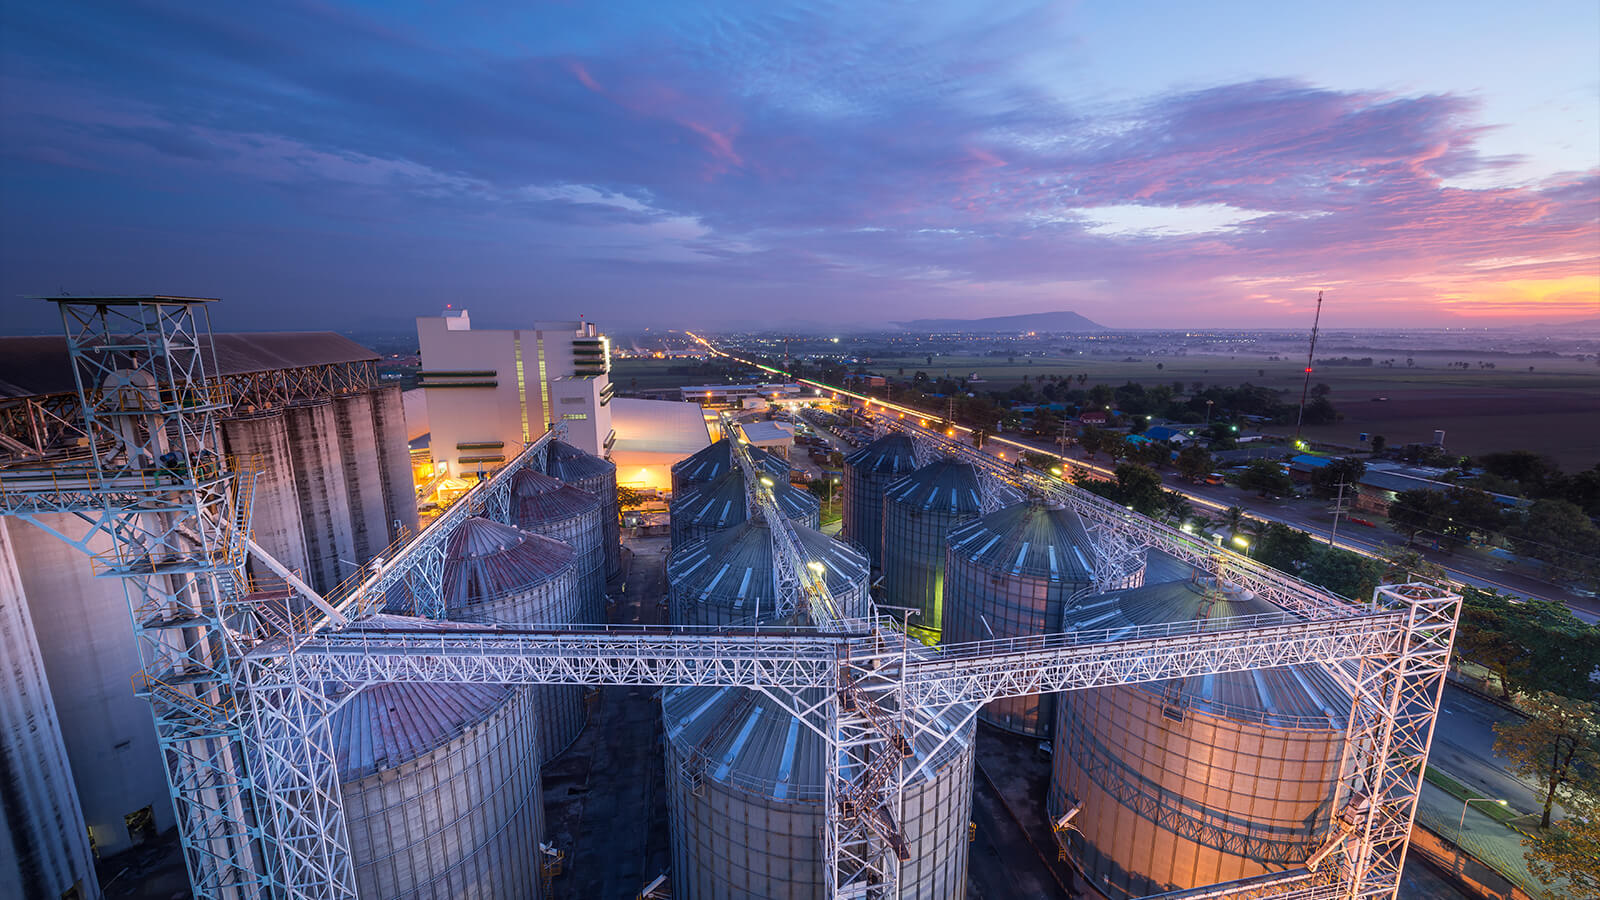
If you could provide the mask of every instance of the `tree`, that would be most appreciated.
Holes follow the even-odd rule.
[[[1270,460],[1254,460],[1240,477],[1238,483],[1241,488],[1254,491],[1264,496],[1285,496],[1293,491],[1293,481],[1282,469],[1278,463]]]
[[[637,508],[643,504],[645,499],[643,493],[637,489],[622,485],[617,485],[618,507],[624,510]]]
[[[1270,522],[1263,527],[1257,537],[1252,557],[1264,564],[1285,572],[1298,573],[1316,557],[1320,551],[1309,534],[1278,522]]]
[[[1104,430],[1092,425],[1085,425],[1080,433],[1079,442],[1088,457],[1092,459],[1096,453],[1105,448],[1108,440],[1115,437]]]
[[[1160,475],[1148,467],[1134,463],[1124,463],[1116,467],[1118,501],[1147,516],[1156,516],[1164,507],[1163,489]]]
[[[1365,472],[1366,464],[1361,459],[1345,457],[1331,460],[1326,465],[1311,472],[1311,490],[1318,498],[1329,499],[1336,498],[1339,494],[1341,482],[1345,485],[1344,494],[1347,498],[1352,496],[1356,485]]]
[[[1527,697],[1523,705],[1528,715],[1526,719],[1495,723],[1495,752],[1508,759],[1517,774],[1535,780],[1544,796],[1540,828],[1550,828],[1554,803],[1577,794],[1593,796],[1600,787],[1600,722],[1595,722],[1596,708],[1593,703],[1543,692]]]
[[[1036,436],[1053,438],[1057,436],[1061,425],[1061,421],[1054,411],[1047,408],[1041,407],[1035,413],[1033,424],[1033,432]]]
[[[1389,516],[1391,526],[1407,535],[1407,545],[1414,541],[1417,534],[1434,529],[1446,519],[1448,502],[1443,492],[1427,489],[1414,489],[1399,493],[1389,507]]]
[[[1322,546],[1318,554],[1302,572],[1301,577],[1307,581],[1321,586],[1345,597],[1354,599],[1369,598],[1375,589],[1383,580],[1384,568],[1382,562],[1337,548]]]
[[[1600,577],[1600,561],[1596,555],[1600,546],[1600,531],[1578,506],[1565,500],[1542,499],[1536,501],[1528,510],[1523,522],[1507,531],[1517,553],[1540,560],[1556,570],[1564,577],[1580,580],[1594,580]]]
[[[1590,809],[1557,822],[1537,836],[1524,841],[1526,859],[1530,873],[1554,896],[1563,900],[1584,900],[1600,896],[1600,813]]]
[[[1373,435],[1371,439],[1371,445],[1372,453],[1376,455],[1382,453],[1386,446],[1386,437],[1382,435]]]
[[[1210,452],[1196,442],[1181,449],[1178,453],[1175,464],[1180,475],[1190,482],[1197,482],[1204,478],[1212,469],[1213,462]]]

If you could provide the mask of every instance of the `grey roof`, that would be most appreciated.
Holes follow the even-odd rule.
[[[882,474],[904,474],[913,471],[916,467],[913,446],[909,436],[897,433],[890,433],[845,456],[845,463],[856,470]]]
[[[772,539],[764,519],[757,519],[717,532],[674,551],[668,558],[666,571],[670,589],[676,598],[725,607],[738,615],[755,616],[758,609],[762,611],[761,620],[766,622],[776,603],[772,572],[773,568]],[[840,611],[845,616],[865,616],[870,563],[859,551],[810,528],[797,524],[794,529],[808,560],[822,563],[830,592],[847,608]]]
[[[885,499],[929,510],[940,509],[959,515],[977,515],[981,509],[977,475],[972,465],[951,459],[940,459],[895,481],[885,490]]]
[[[409,762],[458,737],[493,714],[513,697],[513,688],[501,685],[455,685],[424,683],[384,683],[362,689],[333,714],[331,725],[340,782],[348,782]]]
[[[1210,675],[1135,685],[1137,689],[1169,698],[1190,712],[1286,728],[1344,729],[1350,709],[1350,697],[1321,664],[1302,665]],[[1281,612],[1279,608],[1253,596],[1222,592],[1195,581],[1174,581],[1092,597],[1067,613],[1068,630],[1119,630],[1139,625],[1189,621]]]
[[[548,446],[547,474],[568,482],[576,482],[594,477],[615,473],[615,465],[611,462],[560,440],[552,440]]]
[[[211,374],[230,375],[331,364],[378,360],[378,354],[345,337],[331,332],[266,332],[219,334],[213,336],[218,371]],[[19,337],[0,337],[0,399],[75,392],[76,388],[67,354],[65,336]]]
[[[602,502],[597,496],[551,476],[525,468],[513,475],[510,487],[513,519],[523,525],[567,519],[596,512],[601,509]]]
[[[1028,576],[1053,581],[1086,581],[1092,578],[1095,548],[1079,516],[1066,507],[1031,501],[1007,507],[959,527],[950,534],[948,541],[952,553],[963,555],[996,574]]]
[[[681,496],[673,501],[671,508],[672,516],[701,525],[724,527],[744,521],[747,515],[744,475],[741,471],[727,473],[707,484],[700,484],[685,488]],[[787,517],[798,520],[811,519],[820,515],[820,501],[808,491],[791,485],[786,479],[773,484],[772,490],[779,507]]]
[[[726,439],[716,441],[675,464],[672,468],[672,475],[675,482],[694,484],[712,481],[728,473],[736,464],[732,461]],[[752,446],[748,450],[755,464],[770,471],[776,476],[787,479],[790,467],[787,461],[760,448]]]
[[[564,542],[526,532],[479,517],[470,517],[462,522],[448,538],[442,578],[442,592],[447,609],[500,598],[541,585],[574,568],[576,551]]]
[[[726,687],[681,687],[667,690],[662,701],[665,736],[680,756],[703,761],[705,778],[770,799],[817,801],[824,799],[823,742],[819,736],[771,699],[751,689]],[[957,730],[970,707],[953,707],[938,718],[936,727],[918,731],[913,743],[914,757],[906,762],[904,772],[931,755],[933,760],[917,777],[931,782],[966,752],[974,736],[971,722]],[[810,705],[822,699],[819,691],[804,693],[801,701]],[[954,732],[955,736],[939,747],[942,736]],[[926,653],[913,643],[911,653]]]

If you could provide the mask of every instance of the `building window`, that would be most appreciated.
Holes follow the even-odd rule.
[[[589,419],[587,413],[568,413],[561,416],[562,420],[571,421],[581,421]]]
[[[541,409],[541,414],[544,421],[541,422],[541,433],[550,423],[551,408],[544,340],[542,331],[536,332],[537,350],[537,364],[540,389]]]
[[[514,339],[515,367],[521,418],[522,441],[527,444],[530,435],[527,405],[526,389],[520,332]]]

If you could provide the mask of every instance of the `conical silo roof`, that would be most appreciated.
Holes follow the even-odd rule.
[[[915,508],[944,511],[955,515],[977,515],[981,509],[978,478],[972,465],[948,458],[935,461],[897,480],[886,489],[884,498]]]
[[[1172,681],[1133,685],[1137,689],[1180,699],[1188,711],[1288,727],[1344,728],[1349,713],[1351,698],[1322,664],[1306,664],[1184,678],[1180,686]],[[1093,597],[1067,613],[1067,630],[1117,630],[1136,626],[1283,612],[1280,608],[1250,595],[1223,591],[1192,580],[1157,584]]]
[[[764,519],[760,518],[717,532],[671,553],[667,563],[667,576],[670,593],[680,603],[730,610],[736,617],[760,615],[760,619],[767,622],[776,606],[773,566],[772,537]],[[841,607],[839,615],[854,617],[865,616],[870,563],[860,552],[809,527],[794,525],[794,531],[808,560],[822,564],[828,588]]]
[[[726,440],[718,440],[672,466],[672,479],[676,489],[681,489],[686,486],[711,482],[738,468],[730,453],[730,448]],[[755,465],[770,472],[777,478],[787,480],[790,467],[786,460],[760,448],[751,446],[747,448]]]
[[[348,782],[409,762],[460,736],[492,715],[510,698],[514,689],[503,685],[460,685],[421,683],[383,683],[361,689],[335,712],[330,721],[340,782]]]
[[[916,464],[912,440],[904,434],[889,433],[845,456],[845,463],[861,471],[879,474],[902,474],[909,473],[916,469]]]
[[[1092,580],[1094,545],[1079,516],[1063,506],[1037,501],[1031,501],[1004,508],[958,528],[950,534],[949,545],[953,554],[1001,575],[1026,576],[1055,581],[1084,582]]]
[[[672,518],[704,527],[727,527],[743,521],[747,518],[745,479],[742,471],[727,472],[712,482],[688,488],[672,505]],[[786,480],[775,480],[772,489],[777,504],[787,518],[799,520],[814,519],[820,515],[820,502],[808,491],[795,487]]]
[[[596,512],[601,509],[601,500],[594,495],[568,484],[557,478],[525,468],[515,473],[510,487],[513,518],[521,523],[540,522],[555,519],[565,519]]]
[[[573,566],[577,551],[564,542],[533,534],[479,517],[472,517],[463,521],[450,536],[446,547],[442,581],[442,593],[446,608],[461,608],[535,587],[558,577]]]
[[[589,478],[602,477],[615,472],[615,465],[606,459],[587,452],[563,441],[553,439],[547,446],[547,474],[566,482],[578,482]]]

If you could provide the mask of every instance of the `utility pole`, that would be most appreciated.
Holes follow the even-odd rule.
[[[1341,477],[1338,487],[1338,493],[1333,510],[1333,521],[1329,541],[1330,548],[1334,546],[1336,540],[1339,517],[1341,513],[1345,511],[1343,504],[1343,497],[1347,482]]]
[[[1307,363],[1305,369],[1305,377],[1297,420],[1296,430],[1294,438],[1296,445],[1299,443],[1303,421],[1303,417],[1313,366],[1315,348],[1320,320],[1320,310],[1323,300],[1323,292],[1319,291],[1313,327],[1310,338],[1310,346]]]

